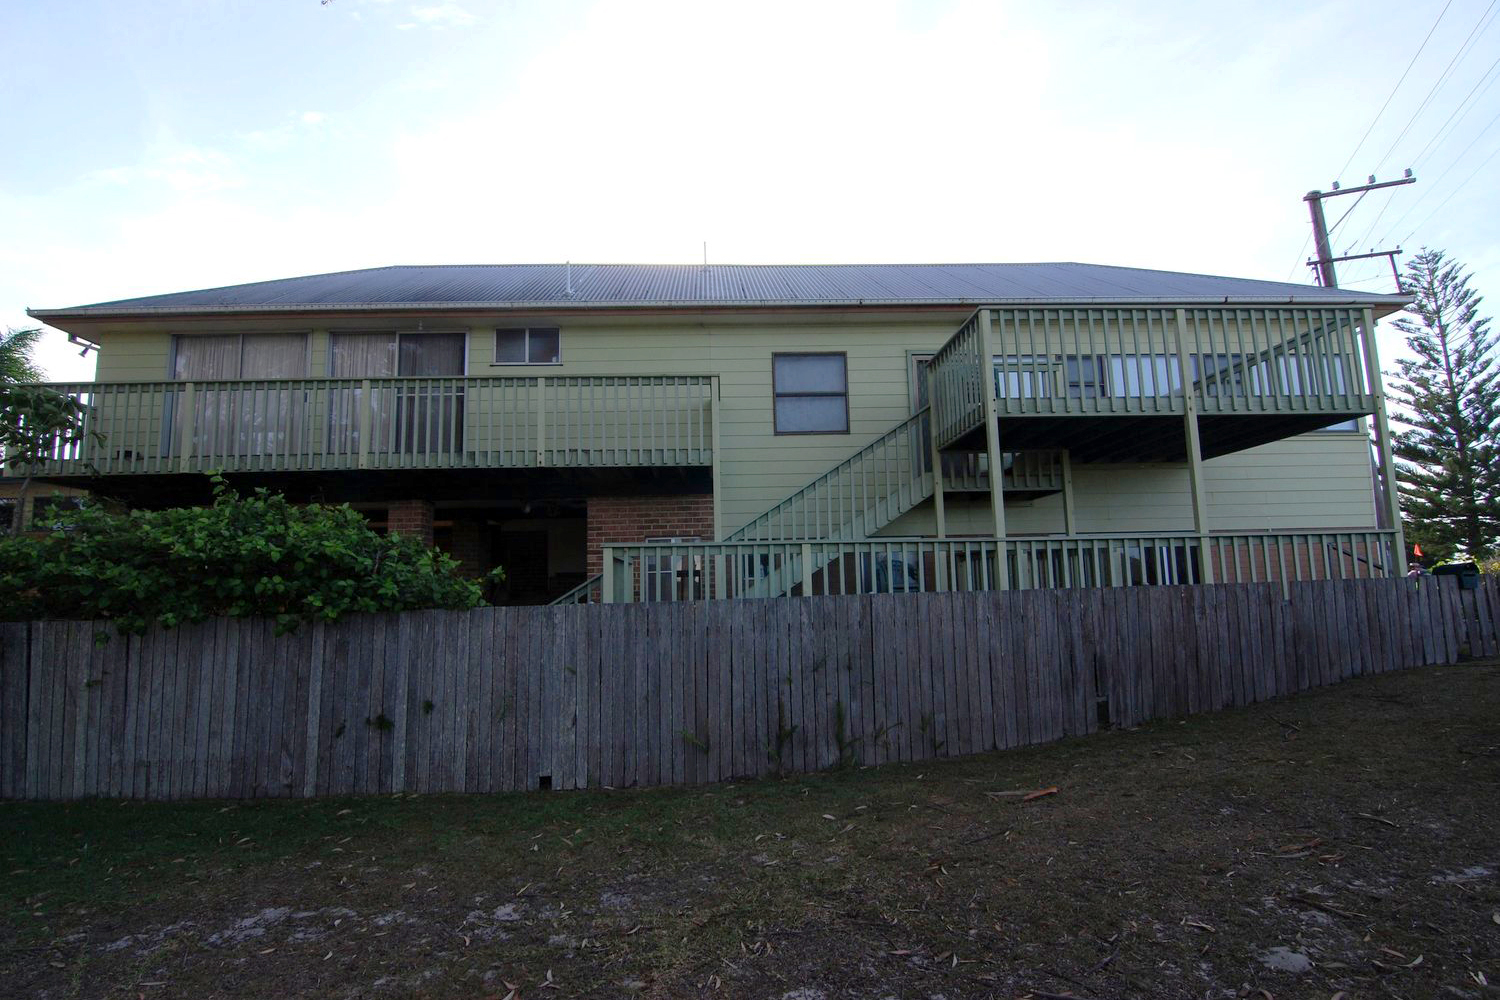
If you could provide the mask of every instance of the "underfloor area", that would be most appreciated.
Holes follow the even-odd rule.
[[[903,997],[1406,998],[1494,996],[1500,965],[1500,662],[1386,674],[1247,709],[981,757],[704,788],[269,802],[0,804],[0,995],[63,997],[746,997],[791,1000]]]

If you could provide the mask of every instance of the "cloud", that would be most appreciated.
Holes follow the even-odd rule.
[[[429,6],[413,6],[409,12],[417,22],[434,27],[457,27],[471,25],[478,20],[476,16],[459,4],[450,2]]]
[[[304,125],[313,126],[317,126],[322,124],[326,121],[327,115],[322,112],[309,110],[305,111],[300,114],[300,120]]]

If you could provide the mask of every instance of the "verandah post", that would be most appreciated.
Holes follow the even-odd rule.
[[[946,538],[945,506],[942,467],[942,455],[938,443],[938,429],[933,402],[937,388],[934,374],[929,363],[925,370],[925,378],[927,383],[928,415],[927,419],[934,506],[936,536],[939,540]]]
[[[980,394],[985,425],[986,445],[994,536],[998,541],[1006,538],[1006,530],[1002,482],[1003,470],[998,423],[991,314],[990,309],[981,309],[978,314],[980,375],[982,381]],[[1001,576],[1002,590],[1006,584],[1004,572]]]
[[[715,542],[722,541],[724,537],[723,528],[721,490],[720,423],[720,377],[715,375],[710,378],[711,462],[711,473],[713,536]]]
[[[179,453],[178,472],[189,472],[189,464],[193,456],[196,427],[195,382],[187,381],[183,384],[182,405],[183,409],[181,449]]]
[[[1382,477],[1384,481],[1384,515],[1392,531],[1394,568],[1393,576],[1399,579],[1405,577],[1407,571],[1406,550],[1400,509],[1395,463],[1387,415],[1386,399],[1375,336],[1375,323],[1372,309],[1366,308],[1363,312],[1364,339],[1363,348],[1373,403],[1376,436],[1375,440]]]
[[[1194,525],[1198,543],[1199,581],[1205,583],[1214,583],[1213,568],[1209,550],[1209,531],[1198,413],[1198,400],[1191,378],[1186,343],[1186,318],[1184,309],[1176,309],[1176,323],[1179,363],[1184,394],[1185,411],[1184,416],[1185,439]]]

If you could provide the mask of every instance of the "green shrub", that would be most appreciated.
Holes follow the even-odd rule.
[[[304,620],[334,620],[353,612],[383,612],[425,608],[467,609],[482,604],[482,584],[459,576],[456,561],[408,536],[378,534],[349,506],[295,505],[263,489],[242,497],[215,476],[213,504],[205,507],[119,512],[96,506],[58,514],[50,532],[0,540],[0,617],[11,619],[112,619],[121,632],[139,632],[154,623],[170,626],[221,616],[270,616],[284,632]]]

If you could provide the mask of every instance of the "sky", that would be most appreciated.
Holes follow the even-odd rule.
[[[712,263],[916,263],[1069,260],[1311,283],[1306,191],[1416,173],[1418,183],[1369,194],[1333,229],[1336,252],[1437,246],[1465,263],[1491,311],[1500,300],[1500,0],[1310,0],[1223,4],[1169,0],[888,2],[884,0],[541,2],[407,0],[14,0],[0,9],[0,126],[10,145],[0,164],[0,326],[30,326],[24,310],[388,264],[550,262],[700,263],[704,246]],[[55,380],[89,379],[94,365],[53,330],[40,358]],[[1382,260],[1341,265],[1342,286],[1394,292],[1388,264]],[[1331,225],[1355,200],[1346,195],[1325,203]],[[1389,359],[1400,341],[1385,331],[1380,348]]]

